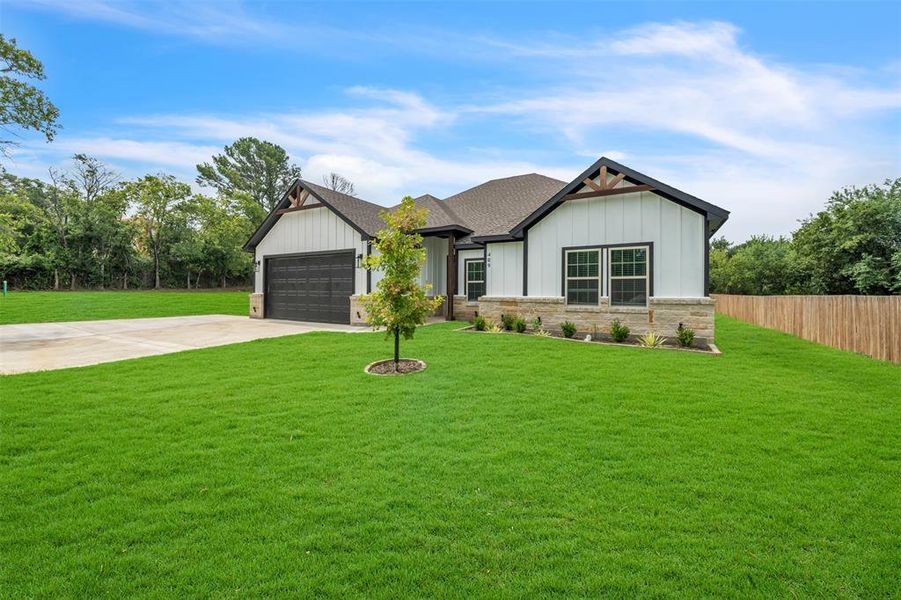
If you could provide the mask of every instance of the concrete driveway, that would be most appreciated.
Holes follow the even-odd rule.
[[[236,343],[259,339],[319,331],[357,332],[367,329],[355,326],[301,322],[251,319],[247,317],[222,315],[195,316],[5,325],[0,326],[0,375],[89,365],[126,359]]]

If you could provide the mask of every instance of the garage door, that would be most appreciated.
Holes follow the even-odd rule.
[[[267,258],[265,268],[265,316],[269,318],[336,323],[350,323],[350,297],[354,292],[354,267],[355,255],[352,249],[346,252],[320,253]]]

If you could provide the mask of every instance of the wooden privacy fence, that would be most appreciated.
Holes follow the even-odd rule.
[[[715,294],[717,312],[761,326],[778,330],[809,340],[841,349],[862,353],[872,357],[901,364],[901,296],[863,296],[847,295],[825,296],[800,295],[796,296],[754,296]]]

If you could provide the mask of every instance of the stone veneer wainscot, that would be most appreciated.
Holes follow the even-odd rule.
[[[564,320],[574,322],[579,333],[589,333],[594,325],[604,333],[609,333],[611,323],[617,319],[630,328],[632,335],[639,335],[652,331],[660,335],[671,338],[676,335],[676,329],[680,323],[694,330],[697,340],[711,343],[714,338],[714,300],[710,298],[673,298],[651,297],[648,307],[610,307],[607,298],[602,298],[599,306],[567,305],[562,297],[516,297],[484,296],[479,299],[479,315],[499,323],[502,314],[513,314],[522,316],[528,321],[540,316],[544,328],[556,331]]]

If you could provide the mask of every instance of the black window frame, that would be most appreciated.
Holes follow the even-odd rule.
[[[603,244],[576,246],[566,246],[561,248],[560,263],[560,294],[567,305],[567,253],[571,251],[588,250],[596,250],[602,253],[601,263],[603,271],[602,284],[599,290],[599,305],[601,298],[607,298],[609,308],[610,290],[610,250],[614,249],[642,247],[647,249],[647,279],[646,294],[647,298],[645,308],[650,307],[650,299],[654,297],[654,241],[640,241],[625,243]],[[635,308],[642,308],[637,305],[626,305]],[[576,304],[573,306],[589,306],[584,304]]]
[[[649,246],[644,244],[627,244],[609,248],[607,254],[607,287],[609,299],[609,305],[612,307],[648,307],[651,294],[651,250]],[[631,250],[640,250],[644,251],[645,258],[644,263],[644,275],[614,275],[614,253],[619,252],[625,252]],[[623,303],[614,301],[614,280],[621,281],[644,281],[644,302],[640,304],[634,303]],[[636,264],[634,260],[631,264]]]
[[[586,247],[584,248],[576,248],[564,249],[563,266],[563,294],[565,304],[576,306],[598,306],[603,295],[603,249],[599,247]],[[576,255],[582,253],[597,253],[597,273],[594,277],[590,275],[578,276],[569,276],[569,259],[570,255]],[[596,281],[597,289],[593,291],[597,296],[595,302],[590,300],[585,302],[573,301],[570,300],[570,281]],[[591,290],[578,290],[581,291],[586,291],[591,294]]]
[[[464,293],[468,302],[474,302],[478,301],[478,297],[484,296],[487,292],[487,277],[486,262],[484,257],[464,259],[464,271],[463,275],[464,283]],[[476,280],[470,281],[469,276],[469,263],[482,263],[482,280]],[[481,284],[482,288],[482,294],[474,298],[470,298],[470,283]]]

